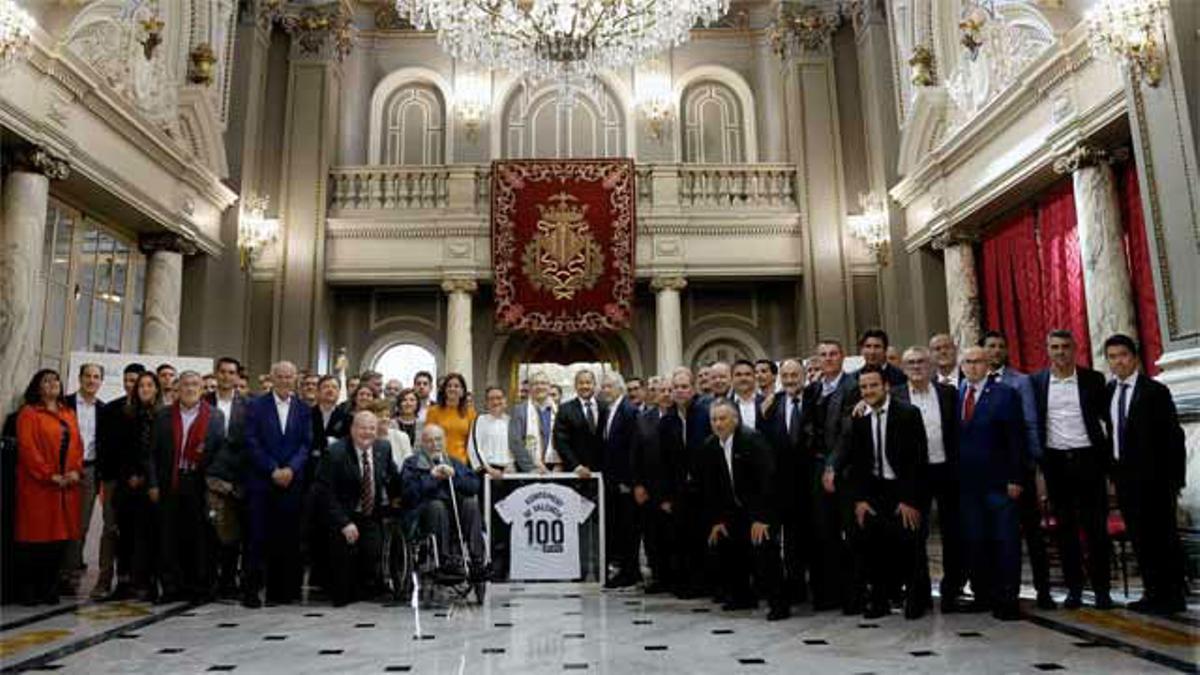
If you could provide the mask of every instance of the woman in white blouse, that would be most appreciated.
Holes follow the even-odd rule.
[[[467,441],[468,456],[473,469],[486,474],[495,479],[502,479],[505,472],[518,471],[529,471],[534,468],[527,452],[519,451],[515,453],[510,449],[509,438],[509,416],[506,411],[506,397],[503,390],[495,386],[488,386],[485,396],[487,412],[477,417],[470,429]]]

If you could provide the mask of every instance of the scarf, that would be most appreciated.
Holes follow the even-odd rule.
[[[199,408],[196,418],[189,428],[186,441],[183,437],[183,426],[181,408],[178,402],[172,405],[171,415],[173,438],[172,489],[178,488],[178,474],[181,457],[194,467],[199,468],[203,455],[203,445],[206,439],[211,411],[209,404],[202,400],[198,404]]]
[[[524,441],[526,449],[533,455],[532,460],[546,464],[558,462],[558,458],[553,446],[553,433],[552,428],[547,441],[543,447],[540,409],[531,397],[526,404],[526,433]],[[557,411],[548,396],[546,402],[551,409],[551,428]]]

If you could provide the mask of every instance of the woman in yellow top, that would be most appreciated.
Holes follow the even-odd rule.
[[[436,424],[444,430],[446,452],[453,458],[468,465],[467,440],[470,428],[477,415],[476,411],[469,405],[466,397],[467,387],[464,377],[458,373],[450,373],[445,378],[437,393],[437,404],[430,407],[426,413],[425,425]]]

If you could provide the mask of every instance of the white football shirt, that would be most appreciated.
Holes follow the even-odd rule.
[[[579,535],[579,526],[589,518],[596,505],[567,486],[555,483],[535,483],[519,488],[494,506],[504,521],[510,525],[510,578],[514,580],[573,580],[581,577]]]

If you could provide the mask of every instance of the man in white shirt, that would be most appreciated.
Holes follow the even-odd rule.
[[[96,397],[103,382],[104,372],[102,365],[86,362],[78,369],[79,390],[66,398],[67,406],[75,410],[79,432],[83,447],[83,471],[80,476],[81,514],[80,538],[70,543],[63,561],[62,578],[64,592],[73,594],[81,573],[85,566],[82,555],[87,537],[98,487],[96,465],[98,456],[100,413],[104,403]]]
[[[436,403],[433,392],[433,378],[432,374],[426,371],[419,371],[414,375],[413,382],[413,388],[417,395],[418,403],[418,420],[422,426],[425,422],[428,408]]]
[[[929,343],[929,349],[934,363],[937,383],[952,386],[956,391],[961,382],[962,376],[958,361],[958,349],[952,337],[945,333],[939,333],[931,337]]]
[[[740,359],[734,362],[732,369],[733,392],[731,396],[739,412],[740,423],[752,429],[757,429],[761,418],[760,405],[763,399],[757,392],[757,386],[754,363],[746,359]],[[768,393],[773,395],[773,391]]]
[[[211,458],[207,468],[208,505],[218,545],[217,558],[217,572],[218,595],[223,598],[236,598],[238,567],[241,545],[241,493],[245,412],[246,399],[238,391],[237,387],[242,380],[240,363],[232,357],[219,357],[216,362],[217,391],[205,396],[205,401],[222,413],[226,441],[220,448],[216,457]]]

